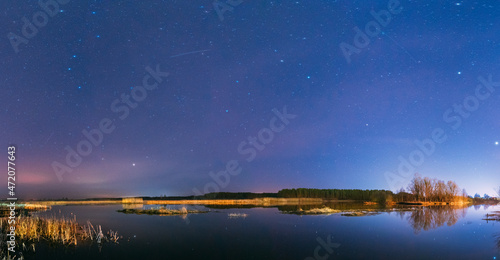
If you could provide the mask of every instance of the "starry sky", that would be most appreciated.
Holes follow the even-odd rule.
[[[95,197],[181,195],[219,191],[275,192],[283,188],[347,188],[396,190],[406,186],[414,173],[444,180],[454,180],[471,195],[475,193],[496,195],[492,188],[500,185],[500,27],[500,3],[496,1],[384,1],[189,1],[91,1],[61,0],[42,7],[34,1],[1,0],[0,81],[0,123],[1,146],[5,153],[0,166],[6,168],[7,146],[16,145],[17,189],[19,198],[82,198]]]

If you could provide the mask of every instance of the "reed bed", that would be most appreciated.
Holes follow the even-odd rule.
[[[21,217],[16,218],[16,237],[23,241],[39,241],[42,239],[47,241],[64,245],[77,245],[77,237],[79,228],[78,224],[75,220],[63,218],[57,219],[54,217],[49,218],[31,217]]]
[[[308,210],[304,210],[301,208],[295,211],[284,211],[284,213],[288,214],[307,215],[327,215],[334,214],[342,212],[341,210],[332,209],[328,207],[325,207],[321,208],[313,208]]]
[[[88,241],[92,243],[96,242],[100,245],[106,242],[117,243],[120,237],[116,231],[110,230],[104,234],[100,225],[94,227],[89,220],[86,225],[82,226],[77,223],[76,218],[60,218],[52,217],[46,218],[36,217],[20,216],[15,219],[16,246],[20,251],[29,252],[35,252],[35,243],[42,242],[54,246],[75,246],[80,242]],[[11,259],[7,252],[5,243],[7,230],[11,228],[7,218],[2,218],[0,221],[0,243],[2,248],[0,250],[0,260],[6,260]]]
[[[187,210],[186,207],[182,207],[182,208],[178,210],[174,209],[169,209],[164,207],[160,207],[149,209],[127,209],[119,210],[117,211],[122,213],[129,214],[138,214],[159,215],[165,216],[170,215],[183,215],[201,213],[205,213],[208,211],[191,210]]]
[[[27,203],[26,205],[25,203],[23,208],[24,208],[31,211],[45,211],[50,209],[52,208],[48,205],[36,204],[31,204]]]

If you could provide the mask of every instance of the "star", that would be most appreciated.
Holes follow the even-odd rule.
[[[133,163],[132,166],[135,166],[137,164]]]
[[[495,141],[495,145],[498,146],[499,144],[498,140],[496,143]]]

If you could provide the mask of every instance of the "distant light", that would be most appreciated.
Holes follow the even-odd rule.
[[[462,75],[461,74],[460,70],[459,72],[457,72],[458,75]]]
[[[68,68],[68,71],[71,71],[71,68]]]
[[[100,35],[95,36],[98,38],[100,38]]]
[[[83,87],[79,86],[78,85],[78,89],[81,89]]]
[[[496,144],[494,145],[497,145],[498,147],[499,143],[498,141],[494,143]]]
[[[306,77],[309,79],[312,77],[308,76]]]
[[[94,12],[93,10],[92,14],[96,14],[95,10]]]
[[[137,164],[133,163],[132,166],[135,166]]]
[[[73,58],[76,58],[78,56],[74,55],[73,54]]]
[[[462,4],[460,3],[455,3],[455,5],[460,6]]]
[[[230,111],[226,109],[225,111],[226,113]]]

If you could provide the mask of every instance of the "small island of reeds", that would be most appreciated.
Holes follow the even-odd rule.
[[[295,211],[285,211],[284,213],[288,214],[305,215],[328,215],[342,212],[343,211],[339,210],[332,209],[328,207],[325,207],[321,208],[315,208],[307,210],[303,210],[302,207]]]
[[[482,220],[493,221],[500,221],[500,211],[495,211],[492,213],[488,213],[485,218],[485,219]]]
[[[117,210],[117,212],[128,214],[137,214],[158,215],[164,216],[173,215],[180,215],[193,214],[202,213],[206,213],[209,211],[191,210],[187,210],[184,206],[180,209],[176,210],[177,209],[170,209],[163,207],[157,207],[159,208],[145,209],[127,209]]]

